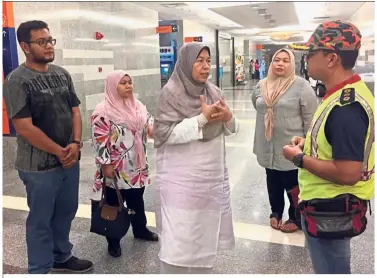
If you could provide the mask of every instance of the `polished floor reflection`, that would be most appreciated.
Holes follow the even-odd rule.
[[[269,208],[264,169],[259,166],[252,151],[256,113],[251,102],[251,93],[255,84],[250,83],[241,87],[223,89],[227,102],[240,123],[240,130],[238,134],[227,138],[226,142],[227,156],[231,185],[231,192],[235,234],[237,239],[235,249],[227,252],[221,252],[214,269],[214,273],[235,274],[264,273],[309,274],[313,272],[305,246],[303,233],[284,234],[269,227]],[[85,144],[81,166],[80,203],[79,210],[72,226],[71,239],[74,246],[74,255],[90,259],[96,264],[93,272],[98,274],[111,273],[123,274],[132,273],[159,273],[159,265],[158,256],[159,244],[136,241],[130,234],[122,241],[123,257],[115,259],[107,254],[106,240],[89,232],[90,222],[90,198],[100,198],[90,190],[94,171],[94,165],[89,142]],[[27,265],[25,238],[25,222],[27,214],[27,207],[24,187],[18,178],[17,171],[10,171],[4,174],[3,205],[3,261],[4,273],[25,273]],[[374,223],[372,214],[366,233],[352,241],[352,272],[369,274],[374,273]],[[153,230],[155,226],[153,198],[154,194],[155,152],[151,143],[148,148],[150,164],[152,168],[152,185],[146,189],[145,200],[149,226]]]

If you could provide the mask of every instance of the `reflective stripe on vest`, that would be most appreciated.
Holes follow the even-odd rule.
[[[332,147],[327,140],[325,132],[325,127],[327,119],[334,107],[348,105],[351,103],[341,103],[342,91],[347,88],[353,88],[355,92],[355,100],[361,105],[368,115],[369,125],[365,140],[364,151],[364,158],[361,169],[359,182],[352,186],[343,186],[321,178],[311,173],[305,169],[299,169],[299,175],[298,175],[300,190],[300,200],[311,200],[317,198],[332,198],[339,195],[349,193],[365,200],[370,200],[374,194],[374,134],[375,130],[374,111],[374,97],[363,81],[358,81],[346,85],[333,93],[321,103],[315,114],[311,125],[308,131],[304,149],[305,154],[317,159],[331,161],[332,159]]]
[[[368,170],[369,166],[368,163],[370,155],[371,155],[372,145],[374,141],[375,133],[375,126],[373,109],[370,106],[366,100],[359,95],[356,95],[356,100],[360,102],[363,106],[365,110],[368,115],[369,121],[370,131],[370,135],[367,142],[366,143],[364,153],[364,159],[362,167],[362,174],[361,179],[362,181],[366,181],[370,179],[373,173],[374,173],[375,165],[373,165],[373,167],[369,172]]]
[[[361,180],[366,181],[370,179],[372,173],[374,173],[375,166],[368,172],[368,163],[370,154],[372,149],[372,145],[374,141],[375,127],[374,118],[374,114],[372,109],[365,99],[358,94],[356,94],[356,99],[364,108],[367,114],[368,114],[370,130],[370,135],[367,142],[366,141],[366,146],[364,152],[364,160],[362,165]],[[332,110],[334,106],[338,101],[338,98],[336,98],[331,101],[323,111],[316,121],[314,122],[313,127],[311,131],[311,135],[310,156],[318,159],[318,154],[317,152],[318,146],[317,142],[318,132],[326,115],[328,114],[329,110]]]

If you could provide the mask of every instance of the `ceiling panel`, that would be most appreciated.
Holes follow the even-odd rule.
[[[326,20],[347,19],[359,9],[365,2],[295,2],[294,5],[298,15],[300,24],[306,24],[310,23],[314,24],[314,23],[318,24]]]
[[[193,17],[194,15],[189,12],[187,12],[184,10],[182,10],[171,8],[170,9],[168,5],[172,3],[173,2],[137,2],[137,5],[139,5],[152,10],[159,12],[159,19],[162,20],[179,20],[184,19],[182,18],[189,19],[186,17]]]
[[[317,26],[322,22],[328,20],[343,19],[348,20],[356,17],[355,14],[363,16],[357,16],[359,23],[368,14],[364,4],[367,2],[309,2],[305,1],[297,2],[232,2],[207,2],[203,3],[195,2],[138,2],[139,5],[158,11],[160,20],[190,20],[215,29],[226,30],[231,34],[235,36],[242,36],[256,42],[265,43],[284,42],[299,42],[306,41]],[[369,20],[366,24],[370,26]],[[373,15],[373,11],[368,13]]]
[[[210,9],[215,12],[241,25],[245,28],[269,28],[273,26],[286,25],[295,25],[299,24],[298,18],[296,14],[295,7],[293,2],[275,2],[263,3],[256,6],[255,4],[240,6],[217,8]],[[260,16],[258,9],[265,9],[267,14],[271,15],[271,19],[276,21],[276,24],[272,25],[266,20],[264,16]]]
[[[370,39],[374,37],[375,32],[374,21],[375,21],[374,17],[375,3],[373,2],[369,2],[365,3],[356,11],[354,13],[350,18],[349,20],[357,26],[360,30],[363,37],[364,42],[366,38]]]
[[[137,4],[142,6],[159,12],[159,20],[191,20],[196,22],[210,27],[215,29],[224,30],[234,28],[242,27],[236,23],[206,8],[201,6],[196,3],[174,2],[138,2]]]

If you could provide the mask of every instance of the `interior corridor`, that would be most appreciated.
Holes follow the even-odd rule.
[[[222,274],[271,274],[275,273],[296,274],[309,274],[313,273],[309,257],[304,246],[304,236],[302,232],[287,234],[272,229],[269,225],[269,216],[270,212],[265,177],[265,170],[259,166],[253,153],[253,142],[256,113],[251,102],[251,93],[256,83],[251,82],[244,87],[231,88],[227,87],[223,88],[227,102],[240,123],[240,129],[238,135],[226,138],[227,160],[231,184],[231,193],[236,246],[235,250],[219,253],[213,273]],[[90,224],[90,198],[100,199],[100,195],[91,191],[95,166],[92,154],[90,142],[85,143],[81,165],[80,194],[80,205],[76,218],[73,222],[71,233],[71,240],[74,245],[73,255],[92,260],[94,264],[93,274],[158,274],[160,270],[160,263],[158,258],[159,244],[134,240],[130,230],[122,242],[123,256],[116,259],[109,256],[107,252],[107,244],[105,239],[89,232]],[[3,269],[4,273],[26,273],[27,263],[25,235],[25,223],[27,215],[27,207],[24,187],[15,170],[8,170],[4,175],[3,204]],[[374,273],[374,217],[368,215],[369,224],[366,232],[352,241],[352,273],[363,274],[369,274]],[[154,206],[155,150],[151,141],[148,148],[152,177],[151,186],[147,187],[144,199],[148,218],[148,224],[153,231],[155,227]],[[358,254],[368,254],[370,260],[360,259]],[[286,210],[284,219],[288,218]]]

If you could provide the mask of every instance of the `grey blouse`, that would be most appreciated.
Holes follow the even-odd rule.
[[[274,126],[272,134],[272,138],[269,143],[265,138],[265,127],[264,118],[267,107],[263,99],[259,84],[256,87],[252,94],[252,103],[257,112],[254,140],[254,146],[253,150],[259,164],[265,168],[285,171],[297,169],[292,162],[285,159],[282,152],[283,146],[289,144],[293,136],[299,136],[304,137],[311,123],[314,114],[318,105],[317,99],[314,91],[308,82],[303,77],[298,77],[292,85],[278,101],[273,108],[274,116]]]

